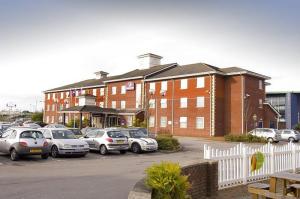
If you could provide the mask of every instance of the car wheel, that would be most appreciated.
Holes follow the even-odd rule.
[[[57,146],[53,146],[51,149],[51,155],[53,158],[57,158],[59,154],[59,152]]]
[[[48,159],[49,155],[47,152],[46,154],[42,154],[41,157],[43,159]]]
[[[126,154],[127,151],[126,150],[122,150],[121,149],[120,154]]]
[[[267,141],[271,143],[274,142],[273,138],[268,138]]]
[[[19,156],[16,151],[15,149],[12,149],[10,153],[10,157],[12,161],[16,161],[19,160]]]
[[[135,153],[141,153],[141,148],[139,144],[137,143],[133,143],[131,147],[132,152]]]
[[[105,145],[101,145],[100,148],[100,154],[102,155],[106,155],[108,153],[107,149]]]
[[[295,142],[295,139],[292,137],[291,137],[287,140],[290,142]]]

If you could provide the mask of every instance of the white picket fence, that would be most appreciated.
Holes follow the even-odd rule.
[[[262,180],[268,178],[268,175],[272,174],[276,172],[292,170],[292,171],[296,171],[297,168],[300,168],[300,146],[293,143],[289,143],[285,145],[274,145],[269,143],[260,147],[254,148],[253,148],[242,143],[234,147],[229,149],[221,150],[204,145],[204,159],[210,160],[214,160],[218,161],[218,179],[219,189],[222,189],[242,184],[246,184],[250,182]],[[254,153],[259,151],[264,154],[265,160],[262,168],[256,171],[252,172],[251,169],[251,157]]]

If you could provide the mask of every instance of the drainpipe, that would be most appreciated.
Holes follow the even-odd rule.
[[[171,112],[172,118],[172,131],[171,129],[172,136],[174,133],[174,78],[172,81],[172,108]]]
[[[242,85],[242,90],[241,94],[242,104],[242,134],[244,134],[245,121],[244,120],[245,115],[244,110],[244,105],[245,89],[245,84],[244,79],[241,73],[240,74]]]
[[[212,95],[212,79],[211,74],[209,74],[210,80],[210,90],[209,95],[210,93],[210,136],[212,136],[212,99],[211,101]]]

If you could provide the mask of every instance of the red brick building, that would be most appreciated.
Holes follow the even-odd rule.
[[[84,81],[45,91],[45,115],[44,119],[46,123],[63,123],[75,118],[87,118],[91,121],[91,125],[100,127],[122,125],[131,126],[139,122],[145,122],[151,132],[168,132],[175,135],[194,136],[221,136],[225,134],[243,134],[256,127],[277,127],[278,113],[271,105],[265,103],[265,82],[269,77],[237,67],[221,68],[201,63],[182,66],[176,63],[161,65],[160,61],[162,57],[151,54],[140,55],[141,68],[116,76],[109,76],[104,72],[97,73],[97,78]],[[91,95],[95,96],[95,101],[91,100]]]

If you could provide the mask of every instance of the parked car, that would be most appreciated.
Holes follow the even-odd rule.
[[[148,137],[148,136],[144,131],[140,129],[129,128],[127,129],[121,129],[121,132],[128,138],[129,146],[130,150],[135,153],[140,153],[143,151],[156,151],[158,148],[158,144],[156,140]]]
[[[292,142],[296,142],[294,141],[298,142],[300,139],[300,133],[298,131],[294,130],[286,129],[282,129],[284,130],[279,130],[280,134],[282,140]]]
[[[280,141],[281,139],[280,132],[278,130],[270,128],[257,128],[253,130],[249,132],[249,133],[258,137],[262,137],[266,139],[269,142],[274,142],[276,143]]]
[[[35,123],[24,123],[23,126],[24,127],[35,129],[38,129],[42,127]]]
[[[85,156],[89,151],[89,147],[87,143],[83,140],[77,139],[73,132],[67,129],[63,128],[42,128],[39,130],[41,130],[44,136],[49,144],[49,150],[52,157],[55,158],[59,156],[60,155],[74,155]]]
[[[84,127],[86,128],[82,128],[81,131],[82,135],[85,135],[89,132],[100,128],[92,127]]]
[[[79,128],[66,128],[69,130],[73,132],[77,139],[78,138],[79,138],[83,136],[83,135],[80,130]]]
[[[101,155],[106,155],[108,152],[113,151],[118,151],[122,154],[125,154],[129,147],[128,141],[125,135],[121,133],[121,131],[117,129],[116,130],[112,129],[97,129],[95,130],[89,131],[85,136],[80,138],[81,139],[87,142],[89,145],[90,150],[94,150],[99,151]]]
[[[12,124],[8,123],[0,123],[0,130],[3,132],[7,130],[8,128],[12,126]]]
[[[49,124],[45,126],[43,127],[45,128],[67,128],[65,125],[61,124]]]
[[[13,127],[11,128],[1,135],[0,140],[0,152],[7,154],[10,154],[10,157],[12,161],[16,161],[21,157],[19,156],[34,155],[41,155],[42,159],[47,159],[49,155],[48,146],[48,144],[41,131],[35,129],[15,127],[14,129]]]

